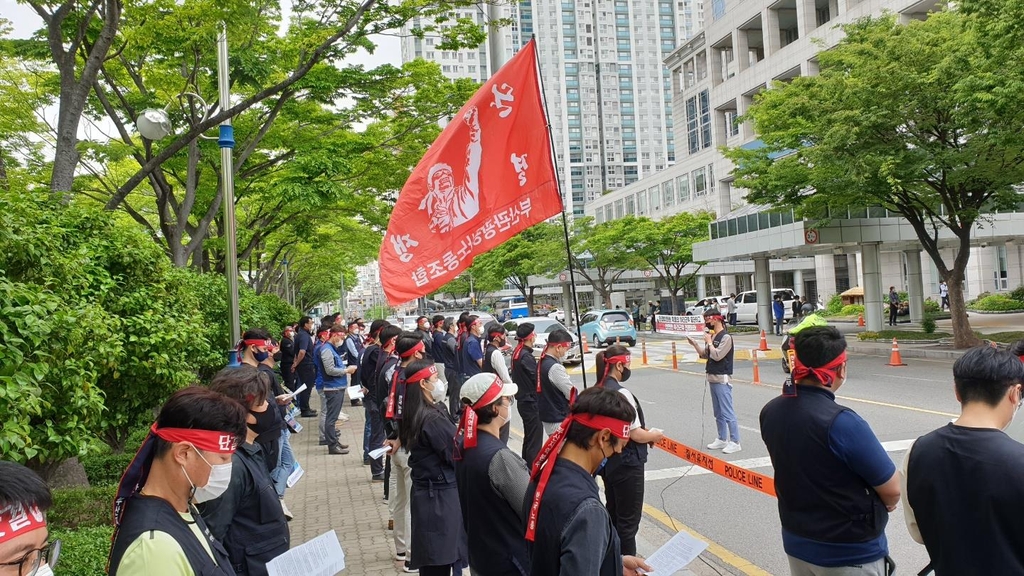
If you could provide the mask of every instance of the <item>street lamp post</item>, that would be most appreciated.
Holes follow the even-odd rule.
[[[237,351],[233,346],[241,340],[239,309],[237,250],[236,245],[236,225],[234,199],[233,151],[234,145],[233,127],[229,118],[220,124],[217,141],[221,151],[222,174],[221,179],[224,196],[224,205],[225,235],[227,239],[225,270],[228,287],[230,337],[232,348],[228,351],[229,365],[239,365]],[[167,136],[172,128],[169,116],[166,109],[147,109],[142,112],[136,122],[136,127],[144,138],[151,140],[158,140]],[[230,91],[226,26],[222,21],[217,42],[219,109],[223,111],[230,108]],[[209,117],[209,107],[199,95],[191,92],[185,92],[180,95],[193,97],[200,101],[208,112],[203,120]]]
[[[284,270],[284,291],[285,299],[289,304],[294,305],[294,301],[291,294],[290,290],[289,281],[289,271],[288,267],[289,261],[283,258],[282,263]]]

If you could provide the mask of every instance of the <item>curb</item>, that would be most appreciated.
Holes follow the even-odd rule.
[[[918,348],[908,348],[900,348],[900,355],[905,358],[914,358],[937,359],[955,360],[961,357],[967,350],[937,350]],[[853,353],[876,356],[888,356],[891,352],[891,345],[878,346],[874,345],[857,343],[849,343],[847,347],[848,351]]]

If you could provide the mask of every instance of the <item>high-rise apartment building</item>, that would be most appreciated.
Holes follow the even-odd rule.
[[[464,8],[461,15],[469,15],[482,24],[496,17],[509,18],[515,24],[490,35],[488,41],[477,49],[452,52],[436,50],[436,38],[406,38],[403,42],[403,60],[421,57],[438,63],[449,77],[469,77],[483,81],[535,35],[538,43],[538,55],[565,203],[575,217],[584,215],[584,206],[606,192],[620,188],[663,169],[675,162],[675,150],[670,74],[662,62],[682,40],[700,29],[704,9],[700,0],[528,0],[513,6],[492,7],[490,16]]]
[[[489,22],[505,19],[517,23],[510,27],[506,26],[496,30],[488,28],[488,40],[476,48],[451,51],[437,48],[440,41],[438,34],[426,34],[421,39],[410,34],[410,29],[416,29],[427,23],[415,17],[404,31],[401,47],[403,63],[419,57],[440,65],[444,75],[449,78],[470,78],[478,82],[482,82],[488,79],[490,75],[513,56],[524,42],[521,38],[518,24],[520,20],[519,7],[513,4],[494,5],[484,4],[479,7],[456,9],[454,15],[459,18],[469,18],[481,26],[488,26]]]

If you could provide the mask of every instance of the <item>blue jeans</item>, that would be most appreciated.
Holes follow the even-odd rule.
[[[733,408],[732,389],[731,385],[720,383],[709,383],[712,398],[713,410],[717,427],[718,439],[740,443],[740,438],[738,422]]]
[[[293,452],[290,443],[290,431],[287,427],[282,430],[281,443],[281,449],[277,464],[271,475],[277,493],[279,498],[283,498],[287,485],[287,480],[294,468],[295,460]]]
[[[775,317],[775,331],[776,335],[781,335],[782,331],[782,327],[784,323],[784,317]]]

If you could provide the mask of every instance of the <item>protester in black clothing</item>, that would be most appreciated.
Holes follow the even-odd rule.
[[[282,339],[280,343],[280,367],[281,375],[284,385],[291,390],[293,386],[294,375],[293,368],[296,352],[294,340],[295,330],[295,326],[286,326],[284,330]]]
[[[178,556],[188,565],[189,571],[182,570],[180,575],[232,576],[235,572],[222,543],[210,536],[206,523],[193,504],[209,501],[222,495],[229,485],[232,475],[232,457],[236,444],[247,439],[247,410],[238,402],[206,388],[191,387],[177,391],[165,402],[150,432],[122,477],[114,502],[115,531],[108,563],[110,576],[144,576],[148,574],[147,554],[154,552]]]
[[[887,297],[889,309],[889,326],[897,326],[897,317],[900,305],[900,297],[894,286],[891,286]]]
[[[232,458],[230,481],[224,495],[200,505],[199,509],[213,536],[224,544],[236,575],[263,576],[268,574],[266,563],[289,549],[290,537],[285,517],[269,474],[261,444],[255,443],[259,436],[271,433],[279,435],[279,431],[269,431],[267,414],[276,412],[276,408],[268,402],[270,383],[267,376],[249,365],[223,369],[211,380],[210,389],[236,401],[248,408],[246,440],[239,445]]]
[[[267,399],[274,409],[260,414],[263,419],[261,425],[265,432],[256,441],[264,452],[265,461],[268,467],[268,473],[273,471],[276,467],[280,458],[281,446],[281,432],[285,427],[286,408],[283,404],[288,404],[288,397],[284,390],[280,388],[272,369],[262,364],[270,355],[269,350],[272,344],[267,330],[260,328],[246,330],[243,334],[240,349],[240,355],[241,363],[262,370],[268,371],[269,388]]]
[[[981,345],[969,350],[953,364],[954,392],[962,407],[960,416],[951,423],[920,438],[907,451],[902,464],[903,478],[902,495],[907,526],[912,537],[927,548],[935,576],[977,576],[1001,574],[1024,574],[1024,519],[1019,512],[1024,496],[1024,446],[1005,433],[1024,401],[1024,364],[1018,354],[1024,347],[1008,352]]]
[[[620,344],[613,344],[596,355],[596,369],[599,379],[598,386],[620,392],[637,412],[637,416],[630,424],[628,441],[622,452],[609,458],[601,473],[604,478],[606,506],[621,541],[622,554],[636,555],[636,537],[641,519],[644,500],[644,466],[647,460],[648,446],[661,440],[664,434],[659,430],[648,430],[641,405],[632,392],[622,385],[631,375],[629,350]]]
[[[546,346],[542,351],[538,363],[538,375],[535,390],[538,395],[538,411],[545,433],[551,435],[570,412],[570,400],[575,389],[562,361],[572,344],[572,336],[565,329],[557,329],[548,334]]]
[[[387,391],[379,385],[381,372],[391,359],[394,351],[395,340],[401,332],[400,327],[387,324],[384,320],[376,320],[371,325],[371,335],[376,335],[375,344],[371,344],[364,352],[363,370],[364,404],[367,408],[371,423],[370,445],[372,450],[382,447],[386,438],[384,426],[384,413]],[[384,458],[371,459],[371,474],[374,481],[385,481]],[[393,363],[398,363],[395,357]]]
[[[425,349],[424,354],[427,359],[435,360],[433,353],[433,335],[431,331],[431,326],[430,319],[426,316],[419,316],[417,319],[417,326],[415,333],[421,337],[424,343]]]
[[[608,513],[601,502],[594,475],[606,459],[622,451],[629,436],[629,427],[636,417],[636,413],[623,394],[600,387],[593,387],[580,394],[568,417],[558,427],[545,444],[531,470],[531,482],[524,505],[527,517],[526,537],[531,558],[531,574],[538,575],[637,576],[639,569],[652,572],[652,568],[636,557],[621,555],[620,542]]]
[[[435,316],[434,348],[435,354],[435,361],[441,363],[441,370],[443,370],[443,378],[448,386],[448,402],[450,414],[457,417],[459,413],[458,407],[459,405],[458,396],[462,383],[461,375],[458,370],[458,364],[456,354],[457,342],[454,332],[454,327],[450,318],[446,319],[441,316]]]
[[[309,401],[311,392],[315,388],[316,372],[313,355],[315,343],[313,332],[313,318],[304,315],[300,320],[298,329],[295,336],[295,357],[294,366],[296,377],[293,381],[293,391],[299,388],[302,384],[306,384],[306,389],[299,393],[296,398],[302,417],[314,417],[318,415],[317,411],[311,409]]]
[[[467,545],[457,487],[454,457],[456,427],[442,401],[447,397],[446,387],[438,376],[435,364],[431,359],[420,359],[410,363],[404,368],[403,379],[407,388],[404,400],[403,417],[399,425],[399,442],[409,450],[408,464],[411,470],[411,549],[410,568],[419,569],[421,576],[450,576],[454,566],[464,564],[467,559]]]
[[[543,443],[544,431],[540,418],[536,388],[537,376],[537,362],[533,354],[533,346],[536,340],[535,327],[533,323],[525,322],[518,325],[516,331],[517,345],[513,352],[511,376],[518,389],[516,394],[517,408],[522,419],[524,436],[522,448],[522,457],[528,465],[532,464]]]
[[[462,401],[466,407],[461,424],[462,434],[456,459],[456,474],[463,521],[469,544],[469,563],[472,573],[492,576],[527,576],[529,572],[529,558],[524,538],[525,526],[522,509],[529,481],[527,464],[500,439],[500,429],[510,421],[513,398],[517,392],[517,384],[507,384],[493,375],[480,374],[470,379],[464,386]]]

